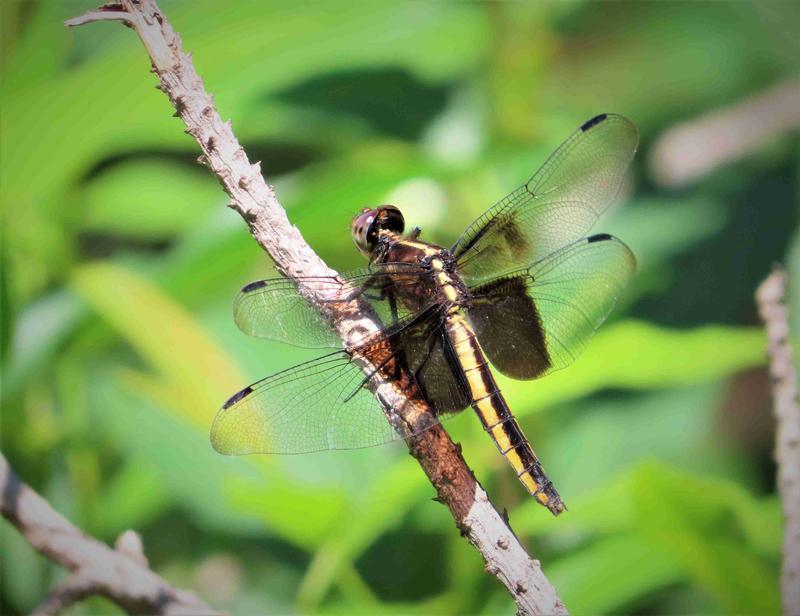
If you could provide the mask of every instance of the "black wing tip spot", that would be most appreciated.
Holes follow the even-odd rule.
[[[258,281],[252,282],[243,287],[241,291],[243,293],[249,293],[255,290],[262,288],[266,286],[266,281],[260,280],[262,281]]]
[[[593,117],[580,126],[580,131],[586,132],[604,121],[608,118],[609,114],[607,113],[603,113]]]
[[[613,236],[607,233],[601,233],[590,236],[587,240],[588,243],[592,243],[611,240],[614,239]]]
[[[229,408],[250,394],[254,391],[252,387],[249,386],[244,389],[240,391],[235,394],[225,402],[223,406],[223,410]]]

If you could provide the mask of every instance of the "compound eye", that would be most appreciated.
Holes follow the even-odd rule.
[[[359,251],[368,256],[374,246],[374,242],[377,235],[376,225],[377,213],[375,209],[366,208],[353,219],[351,230],[353,239]]]
[[[391,205],[384,205],[379,208],[381,224],[381,228],[388,230],[399,235],[403,233],[404,229],[404,218],[399,208]]]

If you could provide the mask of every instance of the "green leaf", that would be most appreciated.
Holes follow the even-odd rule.
[[[680,582],[684,575],[680,560],[663,551],[646,537],[626,533],[603,538],[550,564],[545,563],[544,570],[572,614],[623,613],[655,592]]]
[[[706,326],[689,330],[674,330],[634,320],[626,320],[602,328],[595,336],[582,356],[569,368],[555,373],[540,381],[532,388],[526,384],[501,377],[502,388],[513,408],[523,415],[532,410],[551,406],[557,402],[575,399],[602,388],[614,387],[637,390],[683,386],[719,379],[746,368],[764,364],[765,337],[761,328]]]
[[[556,517],[549,515],[540,515],[542,506],[529,498],[515,510],[513,516],[513,528],[521,534],[563,537],[567,539],[592,535],[605,535],[633,529],[635,524],[635,507],[631,496],[633,488],[633,470],[618,474],[608,481],[596,486],[594,490],[569,499],[567,514]]]
[[[641,466],[636,477],[634,490],[638,511],[639,524],[644,534],[657,544],[666,557],[677,559],[694,583],[715,598],[722,610],[728,612],[769,614],[779,613],[778,572],[777,562],[766,561],[752,545],[752,519],[744,522],[737,500],[749,498],[743,490],[726,482],[706,478],[700,479],[656,463]],[[775,529],[780,529],[779,511],[768,509],[760,515],[760,524]],[[748,518],[758,515],[752,506],[746,506]]]
[[[445,80],[473,65],[486,44],[485,23],[477,7],[453,4],[412,5],[392,3],[343,7],[336,11],[302,11],[278,4],[239,4],[236,11],[223,11],[210,21],[204,16],[216,6],[212,3],[187,5],[177,3],[165,8],[172,22],[179,25],[187,50],[192,50],[195,64],[225,117],[235,117],[239,136],[265,138],[263,114],[246,113],[254,105],[262,106],[265,95],[310,76],[328,71],[389,65],[404,66],[426,79]],[[14,202],[41,203],[46,200],[55,208],[54,196],[103,157],[119,152],[165,146],[190,151],[196,150],[191,139],[182,134],[163,94],[154,90],[155,80],[146,70],[146,54],[132,33],[118,29],[114,44],[103,54],[95,54],[42,83],[21,83],[12,89],[3,89],[2,104],[4,110],[2,131],[6,142],[15,144],[14,156],[3,161],[2,189]],[[101,29],[61,30],[61,37],[102,37]],[[30,34],[35,40],[49,40],[45,29]],[[121,99],[130,102],[120,114],[117,104]],[[296,46],[298,40],[314,41],[313,45]],[[281,36],[265,36],[264,32],[281,32]],[[108,75],[125,75],[125,79],[109,79]],[[242,116],[250,118],[249,125],[242,125]],[[34,186],[27,180],[33,177],[39,178]]]
[[[7,520],[3,519],[0,523],[0,544],[3,548],[0,552],[0,558],[3,574],[0,578],[0,586],[4,596],[15,610],[21,613],[28,613],[33,610],[41,598],[41,589],[45,582],[48,563],[45,558],[34,551],[32,547]]]
[[[82,205],[75,210],[80,212],[81,226],[84,230],[150,239],[169,238],[197,220],[208,215],[212,209],[220,209],[226,198],[210,174],[175,164],[165,159],[138,159],[115,166],[92,180],[75,202]]]
[[[354,503],[343,512],[338,531],[319,547],[300,587],[297,598],[298,606],[304,611],[315,612],[334,579],[346,564],[354,562],[366,548],[382,534],[398,525],[411,503],[416,501],[426,485],[419,468],[405,459],[374,480],[372,489],[362,502]]]
[[[184,413],[184,417],[191,422],[207,427],[210,421],[212,410],[244,381],[234,363],[193,317],[151,282],[126,268],[108,263],[97,263],[77,268],[73,276],[72,286],[140,355],[162,378]]]
[[[112,540],[125,528],[141,528],[163,513],[173,502],[164,478],[149,458],[133,458],[107,481],[104,489],[97,498],[96,510],[103,513],[93,519],[93,527],[98,535]]]

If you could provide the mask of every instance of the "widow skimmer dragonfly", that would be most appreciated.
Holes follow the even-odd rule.
[[[537,379],[572,363],[613,308],[635,267],[635,257],[623,242],[607,234],[585,236],[616,195],[638,144],[638,131],[632,122],[619,115],[601,114],[582,124],[527,182],[476,219],[449,250],[419,239],[419,228],[404,237],[404,218],[395,206],[368,207],[354,218],[351,231],[358,249],[369,258],[369,267],[337,276],[302,281],[345,302],[357,296],[369,302],[385,327],[348,347],[262,379],[231,397],[217,414],[210,434],[214,448],[224,454],[275,453],[283,454],[366,447],[399,438],[368,386],[374,377],[389,379],[402,367],[440,420],[470,406],[530,494],[557,516],[565,507],[497,386],[489,366],[514,379]],[[311,348],[341,347],[341,342],[328,323],[300,296],[293,281],[278,277],[245,285],[234,303],[234,320],[244,333]],[[367,358],[375,371],[365,373],[357,358]]]

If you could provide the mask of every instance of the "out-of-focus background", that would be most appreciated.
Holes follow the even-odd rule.
[[[798,90],[800,3],[368,3],[182,2],[162,3],[222,113],[275,187],[291,219],[332,267],[347,269],[363,264],[349,237],[349,218],[364,205],[392,202],[430,239],[449,245],[472,219],[527,178],[571,131],[596,113],[614,111],[630,117],[641,129],[641,146],[621,202],[596,228],[622,237],[638,256],[639,270],[623,301],[575,366],[537,382],[500,384],[571,510],[556,520],[527,496],[470,411],[447,423],[476,473],[574,613],[771,613],[779,607],[780,511],[771,456],[773,433],[764,340],[752,294],[775,261],[788,261],[798,281]],[[18,473],[86,532],[110,542],[128,527],[141,531],[152,567],[176,585],[193,588],[215,606],[237,614],[273,612],[509,613],[514,605],[463,538],[403,445],[290,457],[225,458],[212,451],[208,434],[213,415],[230,393],[263,376],[311,357],[315,353],[245,337],[231,319],[231,300],[242,284],[275,274],[211,175],[194,161],[199,153],[156,84],[135,34],[111,22],[67,31],[61,22],[92,7],[92,2],[5,2],[2,10],[2,450]],[[1,611],[22,614],[33,608],[64,573],[37,555],[3,521]],[[96,598],[72,610],[76,614],[118,612],[112,604]]]

